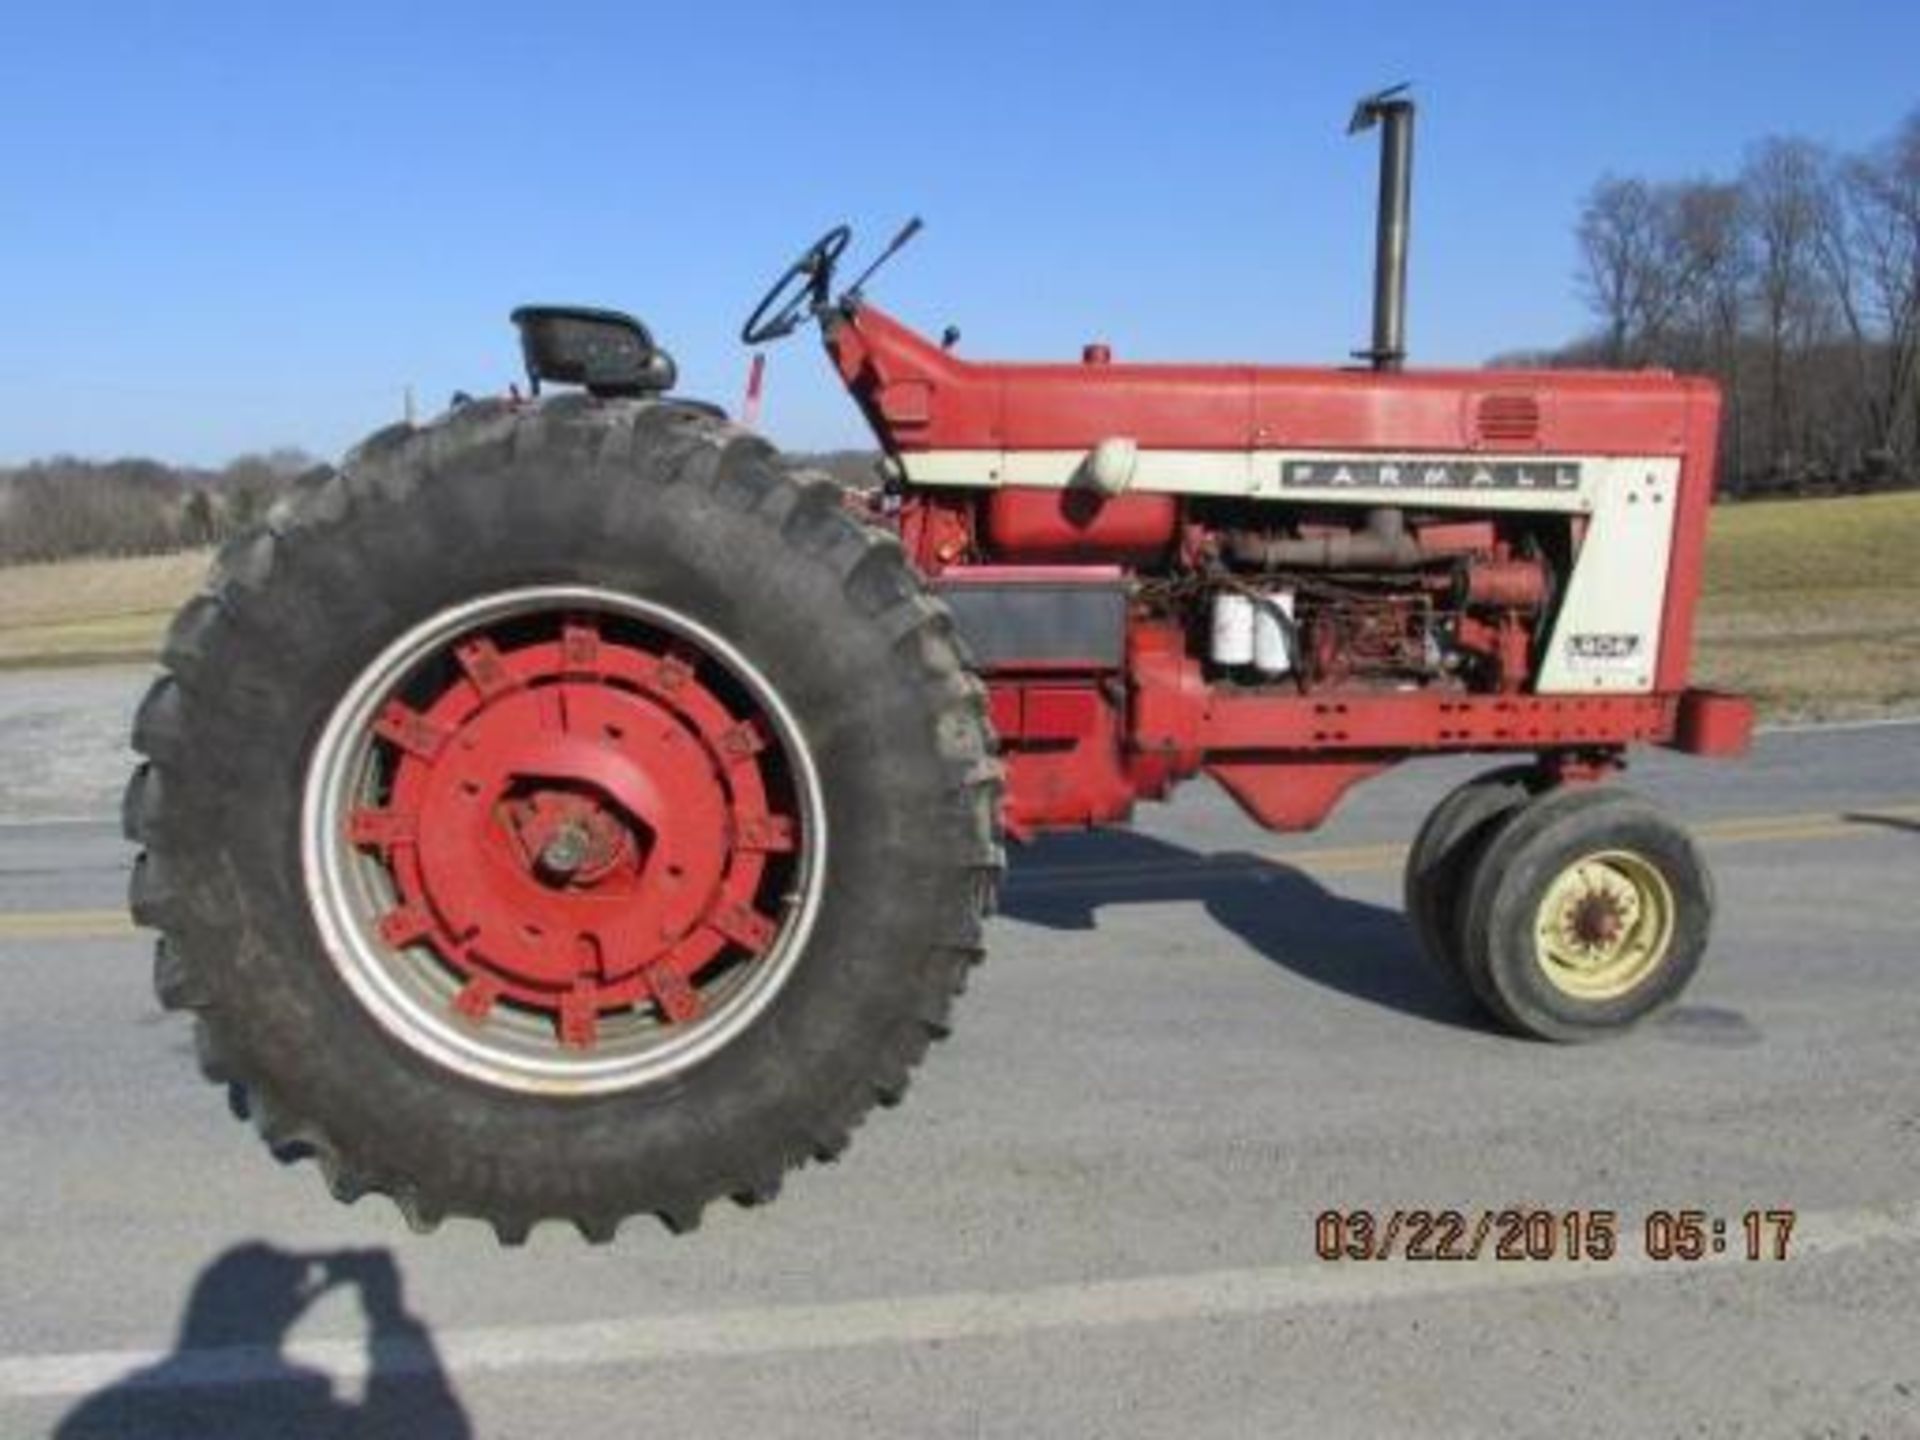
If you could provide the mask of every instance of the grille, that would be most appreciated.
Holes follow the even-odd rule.
[[[1483,396],[1478,403],[1476,413],[1476,434],[1480,441],[1505,444],[1528,442],[1538,439],[1540,429],[1540,403],[1535,395],[1524,393],[1506,393]]]

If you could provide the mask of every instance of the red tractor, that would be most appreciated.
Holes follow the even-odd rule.
[[[1355,369],[1118,363],[1098,344],[1070,364],[979,364],[919,335],[836,281],[846,227],[810,246],[756,309],[743,338],[756,346],[817,323],[827,355],[884,449],[884,485],[862,496],[793,466],[713,406],[673,397],[674,364],[640,324],[613,312],[537,307],[516,311],[535,395],[461,403],[431,424],[384,429],[230,545],[174,624],[133,738],[144,759],[126,794],[136,919],[156,929],[159,998],[194,1015],[203,1068],[232,1091],[276,1151],[312,1153],[340,1198],[383,1190],[422,1228],[451,1213],[485,1218],[507,1242],[556,1217],[601,1240],[636,1212],[688,1229],[711,1199],[767,1200],[790,1167],[837,1154],[872,1103],[897,1100],[979,954],[1007,838],[1112,823],[1204,772],[1272,830],[1313,828],[1351,785],[1411,755],[1490,751],[1510,762],[1448,796],[1423,825],[1406,866],[1407,907],[1424,949],[1513,1031],[1563,1041],[1613,1033],[1675,998],[1707,945],[1712,885],[1694,844],[1650,803],[1610,784],[1634,743],[1734,755],[1751,732],[1747,702],[1687,687],[1721,402],[1710,383],[1668,374],[1401,370],[1411,102],[1392,91],[1362,103],[1355,124],[1382,130],[1374,343]]]

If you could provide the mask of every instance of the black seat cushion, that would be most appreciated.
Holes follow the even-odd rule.
[[[633,316],[610,310],[571,306],[528,305],[515,309],[510,317],[519,330],[529,376],[536,394],[542,382],[582,385],[596,395],[643,395],[667,391],[677,382],[677,367],[668,352],[656,345],[647,327]]]

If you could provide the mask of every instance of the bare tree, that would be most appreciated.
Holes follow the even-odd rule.
[[[1728,462],[1736,474],[1744,470],[1743,335],[1753,269],[1753,247],[1739,184],[1702,179],[1671,188],[1668,221],[1672,231],[1660,257],[1665,269],[1661,289],[1671,297],[1669,328],[1673,331],[1662,358],[1680,367],[1711,372],[1725,378],[1729,412],[1726,428],[1729,444]]]
[[[1854,486],[1912,479],[1920,472],[1920,111],[1884,143],[1861,155],[1835,157],[1802,139],[1775,137],[1753,146],[1737,179],[1664,182],[1609,175],[1589,192],[1578,222],[1579,286],[1597,321],[1598,333],[1551,354],[1544,363],[1663,364],[1718,376],[1728,400],[1722,446],[1723,480],[1733,486]]]
[[[1697,300],[1700,288],[1714,271],[1737,267],[1737,208],[1726,188],[1707,181],[1654,185],[1636,178],[1606,177],[1591,191],[1580,220],[1581,285],[1606,327],[1607,348],[1615,364],[1645,363],[1667,344],[1670,329]]]
[[[1766,449],[1771,464],[1781,464],[1796,435],[1795,394],[1788,375],[1789,356],[1811,344],[1821,329],[1825,302],[1820,262],[1820,241],[1824,217],[1830,208],[1828,159],[1818,148],[1800,139],[1771,137],[1752,149],[1739,181],[1752,238],[1754,299],[1764,352],[1765,379],[1764,410],[1768,418]]]
[[[1920,395],[1915,395],[1920,361],[1920,112],[1915,112],[1890,141],[1844,166],[1840,190],[1841,238],[1850,245],[1853,257],[1847,273],[1858,283],[1847,309],[1858,350],[1878,349],[1880,360],[1867,399],[1875,464],[1911,458],[1920,439]]]
[[[1652,290],[1657,283],[1660,220],[1654,190],[1641,179],[1605,176],[1593,187],[1583,209],[1578,230],[1581,259],[1579,282],[1588,302],[1602,320],[1608,363],[1622,366],[1630,362],[1631,346],[1650,306]]]

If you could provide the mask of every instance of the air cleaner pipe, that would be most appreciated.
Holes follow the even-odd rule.
[[[1299,537],[1271,536],[1261,532],[1239,531],[1227,535],[1225,545],[1235,561],[1258,568],[1339,569],[1348,568],[1410,569],[1441,557],[1424,551],[1415,536],[1406,528],[1404,511],[1394,507],[1378,507],[1367,512],[1365,528]]]

